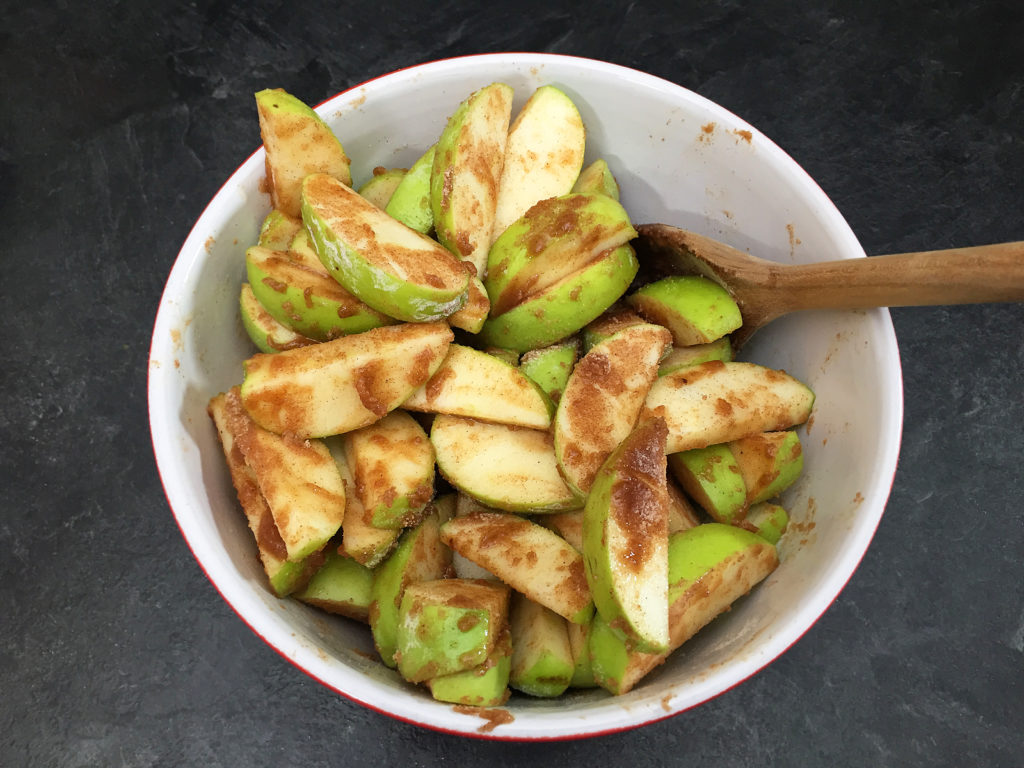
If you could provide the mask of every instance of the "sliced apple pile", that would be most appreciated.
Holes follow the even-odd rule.
[[[586,128],[572,99],[552,85],[536,89],[513,119],[513,90],[500,82],[477,89],[459,105],[410,168],[379,168],[354,191],[343,146],[314,111],[279,89],[256,94],[271,204],[256,243],[242,249],[247,277],[238,297],[242,325],[258,351],[244,362],[242,383],[210,399],[208,409],[272,593],[368,625],[382,662],[441,701],[468,706],[500,706],[512,693],[550,698],[570,689],[600,686],[615,694],[627,692],[671,652],[770,573],[790,518],[778,498],[804,471],[797,426],[809,419],[815,394],[787,373],[734,359],[729,334],[740,325],[739,310],[726,292],[701,277],[671,277],[634,287],[640,266],[630,242],[636,235],[608,162],[598,157],[585,166]]]

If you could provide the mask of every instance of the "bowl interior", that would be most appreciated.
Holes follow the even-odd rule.
[[[357,186],[377,167],[407,167],[437,138],[450,112],[473,90],[499,79],[516,88],[516,110],[537,86],[554,83],[577,103],[588,130],[587,162],[604,156],[621,184],[623,202],[636,223],[659,221],[686,227],[783,263],[862,257],[864,253],[835,207],[797,164],[749,124],[694,93],[660,79],[602,62],[540,54],[498,54],[447,60],[400,71],[342,93],[317,108],[345,145]],[[772,576],[679,651],[628,695],[614,698],[597,691],[574,692],[552,702],[515,695],[507,707],[515,719],[488,734],[497,738],[539,739],[581,736],[637,726],[694,706],[738,683],[777,657],[821,615],[852,574],[879,522],[895,471],[902,419],[902,392],[898,353],[887,311],[813,312],[780,320],[757,335],[742,358],[785,369],[810,385],[817,394],[814,416],[802,434],[806,464],[805,476],[783,497],[794,521],[780,548],[783,564]],[[155,324],[149,367],[150,421],[157,462],[170,504],[190,548],[219,591],[251,628],[291,661],[330,687],[376,710],[433,728],[476,735],[483,722],[435,701],[374,660],[372,641],[365,626],[323,614],[297,602],[277,600],[267,591],[251,538],[237,504],[214,431],[205,411],[209,397],[241,381],[241,361],[254,352],[238,319],[237,299],[244,272],[243,248],[254,242],[270,201],[259,190],[264,158],[261,149],[246,161],[211,201],[184,245],[167,283]]]

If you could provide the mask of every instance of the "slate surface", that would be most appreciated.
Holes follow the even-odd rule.
[[[427,732],[363,710],[296,671],[247,629],[206,580],[177,531],[156,473],[148,435],[145,392],[149,334],[163,282],[192,223],[228,174],[259,145],[251,93],[272,83],[315,102],[372,76],[423,61],[471,52],[537,50],[602,58],[663,76],[713,99],[755,124],[804,166],[843,212],[869,254],[1023,239],[1024,7],[1018,2],[782,2],[630,3],[494,2],[474,10],[447,0],[432,3],[98,2],[7,3],[0,38],[0,215],[3,234],[0,448],[0,764],[7,766],[321,765],[362,763],[413,766],[460,764],[656,765],[1013,766],[1024,763],[1024,528],[1021,521],[1024,441],[1024,305],[894,310],[904,369],[907,408],[902,458],[886,516],[862,565],[836,603],[800,642],[762,674],[696,710],[638,731],[561,745],[496,745]]]

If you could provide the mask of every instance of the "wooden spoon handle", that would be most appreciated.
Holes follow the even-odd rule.
[[[780,268],[776,276],[778,297],[786,307],[778,307],[785,312],[806,309],[856,309],[897,306],[912,306],[1024,301],[1024,241],[972,247],[889,255]]]

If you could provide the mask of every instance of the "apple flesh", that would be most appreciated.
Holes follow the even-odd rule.
[[[261,134],[266,152],[266,175],[273,208],[295,218],[299,218],[302,180],[310,174],[327,174],[345,185],[351,185],[350,162],[337,138],[317,113],[297,98],[280,89],[265,89],[255,94]]]
[[[371,307],[394,318],[409,322],[426,322],[446,317],[462,307],[466,300],[469,276],[463,265],[435,241],[403,225],[333,178],[322,174],[305,177],[302,187],[302,216],[321,261],[335,279],[349,291]]]
[[[384,529],[373,526],[367,510],[360,500],[352,473],[345,460],[342,437],[333,436],[324,439],[346,487],[346,505],[342,528],[342,540],[339,552],[370,569],[376,568],[392,552],[401,533],[400,529]]]
[[[669,544],[669,611],[670,641],[668,650],[660,653],[647,653],[631,648],[607,621],[595,615],[590,638],[592,668],[596,681],[613,694],[626,694],[649,672],[665,661],[669,653],[678,648],[774,570],[779,562],[775,548],[761,537],[738,527],[716,523],[707,523],[671,536]]]
[[[386,169],[376,169],[370,179],[357,190],[358,194],[381,210],[385,210],[407,173],[405,169],[398,168]]]
[[[244,362],[245,376],[241,389],[241,398],[246,410],[259,425],[275,433],[288,433],[303,438],[341,434],[375,422],[397,407],[430,378],[444,359],[453,334],[445,322],[388,326],[318,344],[269,355],[258,354]]]
[[[508,135],[513,89],[504,83],[493,83],[475,92],[462,102],[449,119],[436,145],[430,183],[430,200],[435,232],[440,243],[461,259],[473,264],[477,276],[483,278],[485,274]]]
[[[590,584],[596,609],[605,622],[632,647],[647,652],[665,651],[669,642],[668,599],[668,521],[667,476],[664,447],[667,431],[663,419],[656,418],[641,422],[611,454],[598,471],[588,495],[583,518],[583,550],[587,579]]]
[[[286,214],[273,208],[261,224],[257,245],[273,250],[287,250],[289,244],[294,237],[302,228],[302,223],[300,219]]]
[[[555,454],[565,481],[581,496],[588,492],[601,465],[613,451],[631,432],[643,407],[649,388],[657,376],[658,365],[663,352],[671,343],[671,337],[667,330],[659,326],[645,323],[628,327],[592,348],[574,367],[556,411],[553,427]]]
[[[794,430],[768,432],[735,440],[729,444],[747,489],[747,503],[752,505],[776,497],[796,481],[803,470],[803,455],[799,437]]]
[[[499,184],[491,241],[496,240],[507,228],[538,202],[569,193],[578,177],[582,166],[585,147],[585,129],[578,110],[569,97],[553,86],[547,85],[539,88],[533,93],[509,128],[502,172]]]
[[[665,417],[669,432],[666,451],[672,453],[722,443],[764,432],[782,430],[805,422],[810,415],[814,402],[814,394],[808,387],[785,372],[764,367],[752,363],[711,361],[659,377],[652,385],[645,404],[644,413]]]
[[[728,336],[724,336],[712,342],[684,347],[675,347],[664,357],[659,370],[659,377],[689,367],[714,360],[729,362],[733,360],[733,352],[731,342]]]

